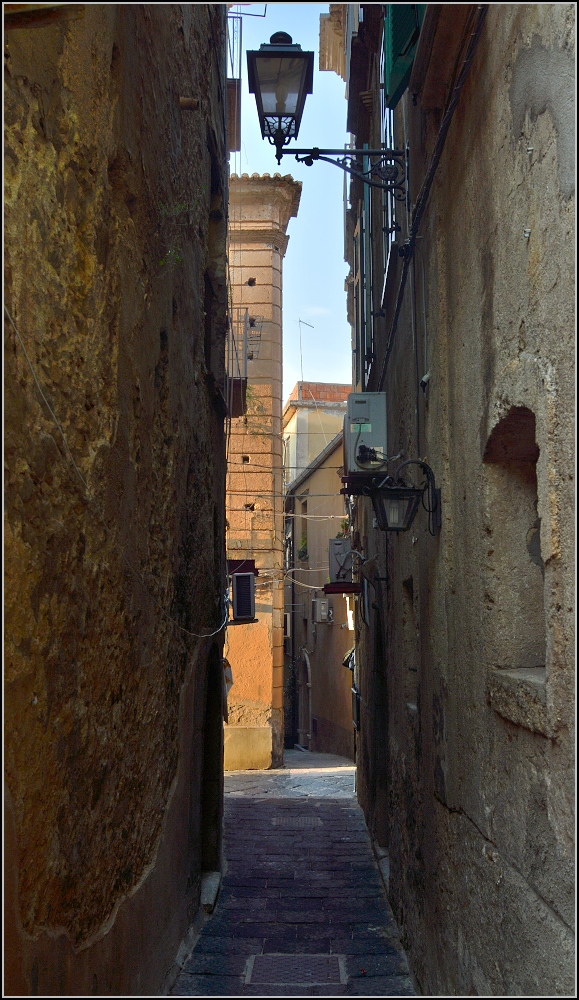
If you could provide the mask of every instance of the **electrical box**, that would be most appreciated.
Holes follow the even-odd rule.
[[[232,573],[233,620],[239,620],[247,619],[252,621],[255,617],[255,577],[253,572],[249,573]]]
[[[344,428],[344,461],[345,475],[386,472],[387,438],[386,393],[351,393],[348,397]]]
[[[331,583],[353,582],[352,568],[353,560],[350,535],[329,540],[329,577]]]
[[[318,598],[312,600],[312,623],[322,623],[328,621],[328,600]]]

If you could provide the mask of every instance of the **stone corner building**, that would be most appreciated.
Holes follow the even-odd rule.
[[[5,390],[6,527],[5,542],[6,993],[21,995],[155,994],[162,990],[181,941],[198,907],[201,873],[220,868],[222,741],[222,631],[225,584],[224,519],[225,460],[223,384],[227,308],[226,263],[225,5],[86,5],[67,5],[31,24],[8,22],[6,35]],[[196,98],[195,108],[180,108],[179,96]]]
[[[375,572],[370,620],[356,624],[356,678],[361,698],[357,791],[374,838],[390,853],[390,896],[420,988],[432,995],[573,995],[574,988],[574,434],[574,250],[575,8],[570,3],[469,5],[332,4],[323,28],[325,66],[348,77],[348,128],[360,146],[409,149],[409,205],[353,182],[346,226],[356,390],[387,393],[388,454],[427,461],[441,490],[442,530],[430,534],[424,509],[406,534],[376,530],[371,501],[357,498],[354,530]],[[421,471],[406,469],[409,479],[422,483]]]
[[[228,701],[229,720],[225,728],[225,770],[279,767],[283,765],[283,529],[282,422],[282,318],[283,262],[289,239],[287,232],[290,219],[297,216],[302,186],[288,174],[230,176],[229,261],[233,304],[239,330],[246,328],[247,338],[239,338],[239,350],[247,352],[247,408],[245,414],[232,420],[229,443],[227,489],[227,557],[230,571],[255,571],[255,622],[237,624],[228,630],[227,656],[233,672],[233,684]]]

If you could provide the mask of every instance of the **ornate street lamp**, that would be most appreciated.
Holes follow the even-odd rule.
[[[249,91],[255,95],[262,137],[276,147],[276,158],[279,165],[283,155],[295,155],[297,161],[311,166],[316,159],[331,163],[370,186],[390,191],[397,200],[405,200],[407,196],[408,151],[388,149],[323,149],[317,148],[288,150],[284,148],[292,139],[297,138],[306,97],[313,92],[313,67],[314,53],[302,51],[301,46],[293,43],[291,36],[284,32],[278,32],[271,36],[269,44],[262,44],[259,50],[247,51]]]
[[[255,94],[262,136],[276,147],[276,157],[279,165],[283,152],[283,146],[298,135],[306,96],[312,93],[314,52],[303,52],[301,46],[293,43],[290,35],[284,32],[277,32],[271,36],[269,45],[263,43],[258,51],[247,51],[249,92]]]

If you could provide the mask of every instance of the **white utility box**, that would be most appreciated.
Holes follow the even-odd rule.
[[[386,472],[387,438],[386,393],[368,393],[351,393],[348,397],[344,428],[344,459],[345,475],[369,473],[374,474],[383,470]]]
[[[328,600],[318,598],[312,600],[312,623],[322,623],[328,621]]]
[[[329,577],[331,583],[353,582],[353,576],[352,572],[353,564],[353,559],[350,535],[344,537],[331,539],[329,541]]]

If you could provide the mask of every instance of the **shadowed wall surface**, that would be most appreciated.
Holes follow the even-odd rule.
[[[7,932],[12,935],[4,984],[9,992],[38,994],[158,993],[198,903],[202,826],[219,829],[200,813],[209,665],[220,658],[220,641],[193,637],[218,629],[223,616],[225,466],[221,383],[227,299],[225,281],[226,173],[223,94],[225,9],[208,5],[92,5],[76,20],[6,33],[6,301],[13,323],[6,323],[6,638]],[[66,446],[34,382],[22,345],[67,440]],[[198,97],[197,111],[180,111],[178,95]],[[221,714],[220,699],[210,698],[211,712]],[[221,742],[211,741],[219,762]]]

